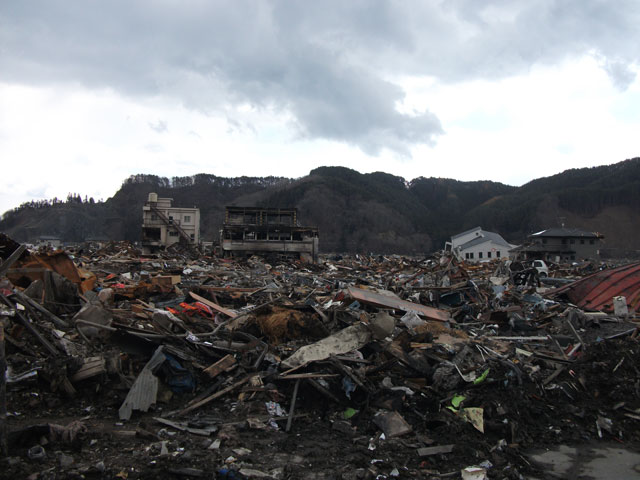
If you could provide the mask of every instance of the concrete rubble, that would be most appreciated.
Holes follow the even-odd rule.
[[[640,446],[640,346],[638,342],[637,283],[640,279],[638,265],[554,265],[546,278],[525,269],[510,269],[502,260],[470,265],[442,251],[426,259],[390,255],[320,256],[317,264],[273,258],[225,259],[176,249],[146,257],[125,241],[97,248],[88,245],[64,251],[32,252],[0,235],[0,370],[0,431],[1,463],[5,478],[268,478],[277,479],[470,478],[545,478],[544,469],[530,453],[554,445],[600,444],[634,451]],[[590,304],[577,296],[597,299]]]

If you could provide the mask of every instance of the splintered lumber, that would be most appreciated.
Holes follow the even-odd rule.
[[[218,361],[203,370],[203,373],[207,374],[210,378],[214,378],[218,375],[223,372],[228,371],[233,368],[237,364],[235,359],[232,355],[228,354]]]
[[[307,383],[311,385],[317,390],[328,398],[336,403],[340,404],[341,400],[319,383],[317,382],[312,378],[307,378]]]
[[[57,356],[61,353],[39,333],[35,327],[29,320],[24,317],[20,311],[16,310],[16,316],[20,321],[25,328],[35,337],[52,356]],[[0,294],[0,299],[8,306],[12,308],[16,308],[13,305],[4,295]]]
[[[6,273],[13,263],[15,263],[26,249],[26,245],[20,245],[5,261],[0,264],[0,277]]]
[[[21,292],[15,290],[14,294],[20,301],[28,303],[32,307],[38,311],[43,314],[50,320],[59,328],[69,328],[69,324],[51,312],[29,297]]]
[[[574,327],[572,323],[571,318],[575,315],[570,315],[568,319],[567,318],[567,323],[575,337],[581,345],[582,347],[582,351],[586,351],[586,345],[577,331]],[[574,313],[573,311],[572,314]]]
[[[253,375],[250,375],[237,382],[215,393],[192,405],[178,412],[177,412],[176,416],[181,416],[186,414],[193,410],[202,406],[228,393],[242,385],[248,381]]]
[[[292,380],[303,379],[324,378],[333,378],[341,376],[339,374],[319,373],[315,373],[311,372],[308,373],[284,375],[276,377],[275,378],[279,380]]]
[[[408,312],[412,311],[428,319],[445,322],[451,320],[450,314],[446,311],[403,300],[396,296],[390,296],[384,295],[371,291],[353,287],[348,287],[348,293],[350,297],[362,303],[384,308],[391,308]]]
[[[176,422],[166,419],[159,417],[154,417],[154,421],[155,420],[160,423],[180,431],[184,431],[192,434],[204,436],[209,436],[218,429],[217,426],[211,426],[207,428],[195,428],[190,426],[186,423]]]
[[[96,356],[94,357],[89,357],[84,359],[82,367],[69,379],[73,382],[76,382],[99,375],[103,374],[107,372],[106,367],[106,362],[103,356]]]
[[[294,415],[294,412],[299,385],[301,381],[301,379],[297,379],[295,384],[293,393],[292,398],[290,410],[286,426],[286,432],[289,432],[291,428]]]
[[[452,444],[442,445],[430,447],[418,448],[417,453],[419,457],[423,457],[428,456],[440,454],[451,453],[456,445]]]
[[[215,303],[211,301],[192,292],[189,292],[189,295],[196,300],[206,305],[214,310],[227,316],[231,318],[235,318],[238,314]]]

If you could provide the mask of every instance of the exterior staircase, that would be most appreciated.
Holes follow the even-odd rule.
[[[159,219],[161,219],[166,225],[171,227],[175,229],[179,234],[182,239],[188,244],[194,243],[189,235],[182,229],[180,225],[169,218],[161,211],[154,205],[150,205],[151,211],[157,215]]]

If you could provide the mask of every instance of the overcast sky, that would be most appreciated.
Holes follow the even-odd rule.
[[[0,194],[0,213],[30,199],[63,197],[70,191],[107,200],[130,174],[147,173],[170,177],[206,173],[222,176],[303,176],[320,165],[343,165],[362,172],[383,171],[407,178],[435,176],[467,180],[487,179],[517,185],[570,168],[609,164],[640,155],[640,2],[636,0],[549,0],[333,1],[209,0],[43,1],[3,0],[0,4],[0,153],[3,185]]]

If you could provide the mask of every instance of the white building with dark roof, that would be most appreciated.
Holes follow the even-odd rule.
[[[474,228],[451,237],[451,241],[445,244],[445,250],[452,251],[458,259],[473,262],[481,262],[504,258],[509,258],[509,251],[516,245],[509,244],[500,234],[483,230],[480,226]]]

